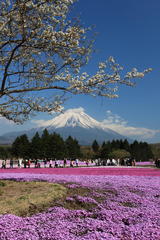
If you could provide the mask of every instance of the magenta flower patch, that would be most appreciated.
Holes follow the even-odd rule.
[[[71,202],[78,201],[84,204],[93,204],[94,207],[88,210],[82,209],[73,210],[62,207],[56,207],[50,208],[45,212],[34,215],[30,217],[18,217],[10,214],[0,215],[0,240],[151,240],[160,239],[160,177],[142,176],[114,176],[108,175],[104,176],[88,175],[64,175],[17,173],[9,173],[5,172],[0,174],[0,179],[13,179],[19,181],[43,181],[64,183],[72,188],[85,187],[90,190],[90,196],[80,196],[78,195],[66,198],[66,200]]]

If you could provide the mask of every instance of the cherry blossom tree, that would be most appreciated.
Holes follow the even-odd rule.
[[[118,84],[123,84],[133,86],[134,82],[132,79],[144,77],[145,73],[149,72],[151,68],[140,72],[136,68],[122,76],[122,67],[111,57],[106,61],[100,63],[94,76],[82,71],[82,67],[87,64],[92,52],[94,42],[90,36],[91,29],[82,26],[79,20],[69,19],[69,13],[75,0],[1,0],[0,3],[0,94],[0,116],[21,123],[27,119],[32,114],[36,112],[44,112],[61,111],[63,103],[67,99],[67,95],[86,94],[96,96],[96,95],[112,98],[117,97]]]

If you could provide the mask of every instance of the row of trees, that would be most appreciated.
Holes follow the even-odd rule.
[[[125,158],[132,157],[136,159],[136,161],[146,161],[154,157],[154,155],[149,144],[145,142],[140,142],[136,141],[129,143],[127,139],[123,140],[116,140],[104,142],[102,145],[99,145],[96,140],[94,140],[91,147],[90,146],[80,147],[78,141],[70,136],[64,141],[60,135],[56,133],[49,134],[47,130],[45,129],[40,137],[38,131],[29,142],[29,140],[26,134],[20,136],[16,138],[11,147],[0,147],[0,158],[4,159],[10,157],[14,157],[18,158],[18,157],[35,159],[54,158],[52,159],[75,158],[79,157],[86,158],[93,158],[91,159],[99,158],[103,159],[112,158]]]
[[[38,132],[36,133],[30,141],[29,140],[26,134],[17,137],[13,143],[11,148],[1,148],[0,153],[0,157],[4,158],[11,157],[21,158],[42,159],[46,158],[48,159],[53,158],[62,159],[66,157],[69,158],[73,158],[80,157],[81,153],[80,150],[80,146],[78,143],[78,141],[70,136],[64,141],[62,137],[58,134],[57,133],[49,134],[47,130],[45,129],[42,134],[41,137]]]
[[[131,143],[129,143],[127,139],[123,140],[116,140],[104,142],[100,147],[96,140],[92,143],[92,149],[95,157],[99,157],[103,159],[110,158],[119,158],[132,157],[136,159],[138,161],[146,161],[154,157],[151,148],[149,144],[145,142],[141,142],[135,141]]]

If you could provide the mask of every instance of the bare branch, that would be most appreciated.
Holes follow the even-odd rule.
[[[7,72],[10,65],[12,61],[14,55],[16,51],[20,46],[21,48],[22,43],[23,45],[24,40],[22,40],[21,43],[20,43],[13,49],[10,57],[7,64],[6,65],[3,77],[2,81],[1,90],[2,94],[4,90],[7,77]]]

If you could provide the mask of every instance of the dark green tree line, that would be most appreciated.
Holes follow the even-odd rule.
[[[141,142],[135,141],[133,143],[129,143],[127,139],[123,140],[122,139],[120,140],[115,140],[111,141],[103,142],[101,146],[99,146],[95,139],[94,143],[93,141],[92,148],[94,152],[94,157],[98,157],[97,156],[103,159],[109,158],[109,157],[113,155],[112,153],[119,151],[119,152],[121,156],[121,152],[125,150],[128,156],[130,155],[132,157],[136,159],[136,161],[147,161],[152,158],[154,158],[151,148],[149,144],[145,142]],[[99,147],[98,151],[95,151],[95,145],[97,148],[97,144]]]
[[[70,135],[65,141],[64,141],[62,137],[59,134],[55,133],[49,134],[47,130],[46,128],[42,133],[41,137],[37,131],[36,133],[31,140],[32,141],[29,141],[27,135],[23,135],[16,138],[12,145],[11,151],[13,156],[19,158],[17,157],[36,159],[51,159],[49,158],[55,159],[72,158],[80,157],[81,155],[80,146],[77,140],[72,138]]]

